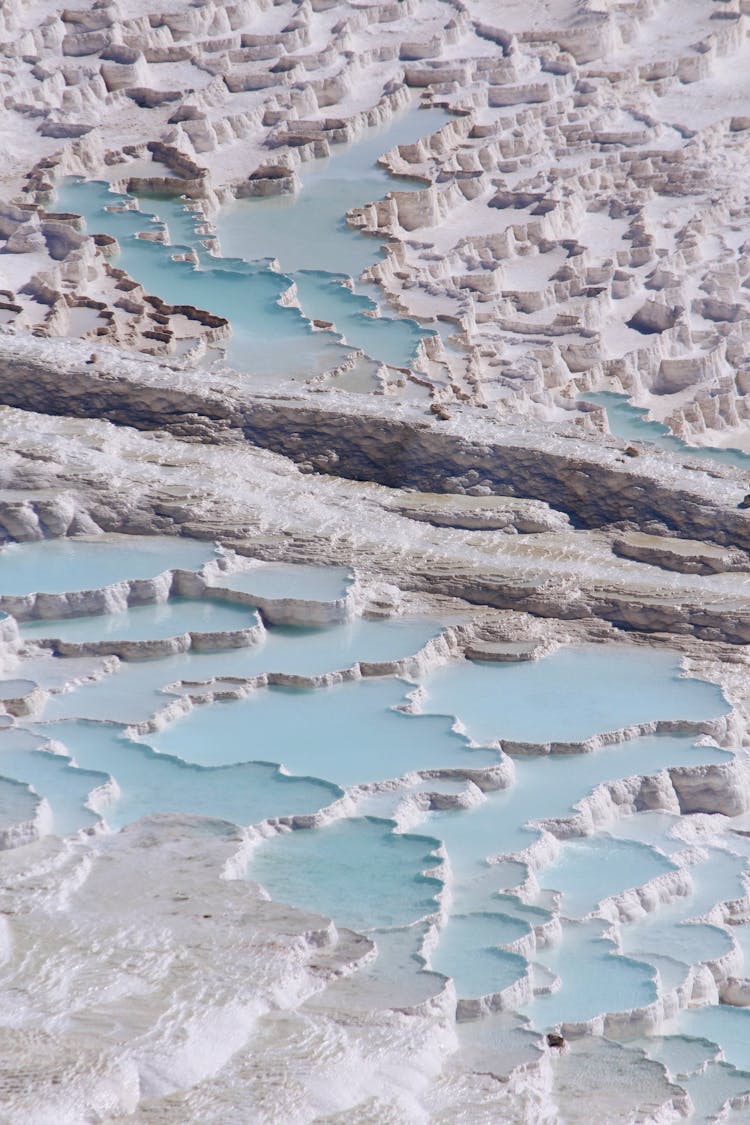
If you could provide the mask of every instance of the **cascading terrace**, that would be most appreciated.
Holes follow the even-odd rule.
[[[675,654],[645,646],[573,644],[531,661],[515,641],[496,641],[469,659],[479,628],[475,609],[446,602],[439,615],[418,603],[373,616],[375,589],[358,572],[263,562],[188,540],[148,538],[136,577],[126,537],[104,536],[11,545],[0,552],[0,578],[19,619],[6,617],[3,647],[5,728],[0,734],[4,802],[2,867],[20,849],[59,839],[72,854],[109,847],[110,833],[143,822],[158,833],[192,815],[233,826],[235,858],[226,873],[259,884],[291,909],[329,917],[340,935],[357,931],[371,951],[342,990],[331,977],[329,1002],[358,1022],[377,1009],[452,1014],[461,1051],[477,1051],[474,1021],[483,1023],[482,1044],[514,1044],[519,1066],[542,1065],[546,1032],[605,1034],[637,1060],[694,1042],[695,1008],[743,994],[747,798],[742,752],[732,749],[733,712],[715,685],[680,674]],[[717,1110],[749,1080],[736,1057],[689,1072],[674,1071],[667,1052],[663,1065],[694,1102]],[[23,988],[29,950],[5,962],[2,989]],[[197,908],[212,895],[217,873],[210,865],[188,893]],[[110,1058],[130,1057],[137,1042],[129,1036]],[[235,628],[244,616],[256,622],[250,630]],[[202,633],[182,632],[198,618]]]
[[[747,355],[750,274],[748,2],[592,0],[203,0],[199,3],[0,4],[0,1046],[0,1120],[16,1125],[133,1121],[138,1125],[547,1124],[744,1121],[750,1105],[750,678],[750,368]]]

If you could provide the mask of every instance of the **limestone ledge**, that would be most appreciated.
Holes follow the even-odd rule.
[[[0,400],[41,412],[103,418],[144,429],[165,429],[177,436],[199,437],[212,442],[248,441],[323,472],[425,491],[515,496],[544,501],[586,527],[608,523],[660,521],[678,534],[737,546],[750,545],[750,517],[736,506],[744,496],[745,474],[733,469],[682,469],[679,486],[674,477],[680,461],[659,451],[638,459],[637,465],[623,459],[618,445],[597,445],[527,427],[522,429],[484,418],[467,408],[461,418],[446,422],[427,420],[416,407],[400,406],[386,414],[374,401],[323,396],[250,395],[231,387],[206,392],[204,380],[151,363],[124,364],[113,352],[91,370],[75,345],[5,338],[0,344]]]
[[[278,686],[311,689],[325,687],[366,677],[394,676],[404,678],[415,678],[459,656],[462,644],[471,634],[471,628],[466,626],[447,626],[435,637],[429,639],[417,653],[389,661],[375,662],[359,661],[347,668],[318,674],[304,674],[272,671],[264,672],[251,677],[223,676],[197,683],[187,680],[165,686],[167,691],[178,686],[188,691],[169,702],[146,721],[129,727],[127,731],[140,737],[164,728],[176,715],[186,713],[194,706],[210,704],[218,700],[242,699],[252,692],[268,686]],[[467,771],[482,777],[484,770]]]
[[[458,1022],[473,1019],[477,1019],[497,1011],[516,1011],[520,1008],[529,1004],[533,997],[533,990],[531,966],[527,966],[526,971],[514,982],[501,991],[478,998],[459,998],[456,1007],[456,1018]]]
[[[146,660],[174,655],[188,651],[203,652],[219,652],[260,644],[266,633],[260,620],[257,625],[244,629],[212,632],[188,631],[171,637],[154,640],[112,640],[73,642],[52,637],[35,643],[48,648],[56,655],[62,657],[113,655],[124,661]]]
[[[298,625],[321,626],[345,623],[353,619],[357,612],[356,600],[352,590],[348,590],[342,597],[327,601],[290,597],[268,598],[249,592],[239,591],[222,584],[222,576],[234,574],[252,575],[252,567],[248,570],[243,564],[243,560],[236,557],[229,562],[225,556],[221,561],[224,565],[209,564],[202,573],[182,572],[177,580],[176,589],[180,596],[197,597],[205,596],[255,607],[268,625]]]
[[[192,378],[142,362],[120,360],[110,380],[93,379],[96,386],[118,385],[120,408],[110,416],[142,426],[168,426],[190,441],[169,449],[201,474],[213,473],[210,487],[203,483],[196,503],[186,504],[181,490],[173,497],[150,467],[166,455],[149,436],[92,422],[65,422],[65,433],[76,427],[75,449],[86,465],[68,475],[59,510],[30,491],[44,480],[43,462],[32,469],[28,459],[40,458],[18,412],[10,416],[13,440],[29,450],[30,458],[16,460],[8,479],[29,490],[29,499],[8,501],[0,514],[12,538],[38,538],[49,530],[86,525],[89,530],[176,532],[222,540],[247,552],[279,559],[279,504],[263,505],[263,517],[230,484],[236,473],[261,473],[285,506],[293,502],[295,527],[300,528],[302,493],[309,512],[309,482],[297,474],[325,471],[332,483],[316,493],[319,503],[339,505],[346,490],[345,555],[323,556],[383,575],[383,560],[362,544],[362,530],[374,520],[363,512],[375,499],[389,515],[377,521],[382,550],[398,551],[398,586],[503,609],[524,610],[542,618],[615,623],[619,628],[677,635],[682,646],[690,635],[742,645],[750,636],[750,608],[741,585],[721,593],[661,582],[652,568],[624,562],[601,578],[597,554],[558,579],[541,576],[547,556],[559,564],[561,537],[609,533],[613,525],[740,545],[746,537],[747,511],[736,507],[745,495],[744,475],[735,470],[691,467],[668,454],[654,453],[632,461],[607,445],[595,449],[577,440],[491,422],[468,407],[461,424],[424,419],[415,409],[377,410],[361,401],[342,414],[342,397],[253,398],[253,443],[244,441],[238,390],[213,386],[207,401],[189,400],[193,413],[183,409],[175,423],[175,383],[186,382],[198,393]],[[481,541],[445,528],[440,546],[454,552],[444,564],[418,528],[391,510],[396,491],[402,485],[452,497],[547,497],[555,511],[565,510],[576,532],[536,533],[538,565],[528,572],[506,563],[503,551],[485,551],[482,566],[467,560]],[[134,488],[138,487],[138,516],[106,482],[109,461],[90,447],[95,429],[104,425],[108,440],[124,450]],[[326,540],[307,526],[293,544],[298,561],[320,561]],[[87,376],[78,398],[88,415],[101,406]],[[303,451],[319,441],[329,450],[315,470]],[[293,454],[274,460],[254,444],[256,434],[264,444]],[[402,531],[408,525],[414,550],[404,555]],[[160,404],[147,421],[141,410],[149,399]],[[250,545],[257,530],[266,550]],[[360,546],[347,542],[354,527]],[[105,473],[94,487],[90,473]],[[75,358],[75,345],[61,352]],[[215,412],[219,428],[207,416]],[[352,430],[354,441],[342,439]]]
[[[744,496],[745,474],[729,468],[698,466],[660,451],[645,453],[634,465],[614,442],[598,445],[537,430],[534,426],[509,427],[467,407],[452,421],[429,420],[415,407],[399,406],[384,412],[382,404],[343,395],[246,394],[230,382],[206,392],[204,382],[187,373],[105,352],[93,370],[78,345],[5,338],[0,349],[0,396],[8,403],[23,401],[24,408],[90,417],[95,415],[142,429],[167,429],[176,436],[222,443],[246,440],[283,454],[316,471],[454,495],[519,497],[549,503],[580,525],[595,526],[608,522],[659,521],[683,535],[743,545],[748,517],[739,509],[731,515],[722,508],[735,507]],[[52,367],[66,371],[64,384],[52,378]],[[679,466],[682,478],[678,487],[675,472]],[[534,454],[536,464],[523,463]],[[392,456],[399,440],[401,453]],[[678,498],[685,510],[677,511]]]
[[[747,977],[731,976],[724,981],[720,990],[720,996],[722,1003],[728,1004],[734,1007],[747,1007],[750,1003],[750,981]]]
[[[605,732],[601,732],[579,741],[558,742],[554,741],[537,743],[501,739],[498,743],[506,754],[514,756],[535,756],[539,755],[593,753],[605,746],[653,734],[683,733],[714,738],[722,745],[731,739],[738,729],[738,716],[731,710],[715,719],[699,720],[652,720]]]
[[[162,604],[172,597],[205,598],[231,602],[258,610],[262,619],[272,625],[322,626],[350,621],[356,612],[353,594],[328,602],[296,598],[264,598],[220,585],[221,572],[213,562],[206,565],[205,574],[178,569],[170,569],[151,579],[127,579],[98,589],[58,593],[31,593],[24,595],[0,595],[1,610],[19,622],[121,613],[130,607],[151,604]],[[10,625],[6,627],[9,642],[17,641]],[[21,541],[30,541],[22,536],[22,528],[15,524]],[[33,511],[33,502],[29,506],[29,512]]]
[[[635,534],[614,538],[612,546],[613,552],[622,557],[644,562],[681,573],[712,574],[736,571],[747,572],[750,568],[750,558],[745,552],[734,549],[717,549],[708,544],[686,540],[672,540],[662,537]]]
[[[0,606],[19,622],[121,613],[131,606],[162,603],[168,600],[175,581],[175,571],[167,570],[151,579],[132,579],[110,584],[97,590],[88,590],[63,593],[31,593],[23,595],[0,595]]]

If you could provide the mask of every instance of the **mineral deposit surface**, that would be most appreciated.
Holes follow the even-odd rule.
[[[0,11],[0,1119],[12,1125],[112,1123],[226,1125],[744,1121],[750,1102],[750,2],[745,0],[155,0],[9,0]]]

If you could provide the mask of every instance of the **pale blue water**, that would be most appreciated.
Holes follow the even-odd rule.
[[[362,931],[410,924],[435,911],[437,904],[435,898],[441,887],[439,880],[423,873],[437,862],[431,854],[437,843],[427,837],[393,833],[391,823],[365,818],[336,820],[323,828],[285,832],[264,840],[253,852],[247,871],[248,877],[264,886],[273,898],[325,914],[343,925]]]
[[[169,569],[196,569],[215,556],[213,544],[175,537],[108,535],[100,538],[63,538],[27,543],[12,543],[0,549],[0,594],[21,595],[36,592],[60,593],[100,588],[122,580],[151,578]]]
[[[749,1111],[747,1105],[740,1105],[735,1114],[730,1110],[719,1118],[718,1113],[730,1099],[747,1095],[750,1090],[750,1073],[741,1069],[735,1070],[731,1065],[719,1061],[708,1065],[705,1071],[680,1080],[680,1085],[684,1087],[689,1094],[694,1107],[694,1113],[690,1120],[694,1123],[722,1121],[728,1123],[739,1123],[747,1121]]]
[[[707,718],[727,710],[718,688],[678,676],[674,655],[631,648],[587,647],[563,650],[542,661],[508,665],[457,662],[428,675],[426,714],[410,715],[391,709],[403,701],[410,685],[390,677],[352,681],[326,688],[259,688],[244,700],[200,706],[144,742],[132,742],[112,723],[60,720],[73,715],[136,721],[170,700],[160,689],[177,679],[200,681],[272,671],[311,674],[413,654],[441,629],[435,619],[366,620],[320,629],[270,628],[265,642],[244,650],[191,654],[124,666],[99,682],[51,699],[35,732],[0,732],[0,820],[7,825],[32,814],[39,794],[52,807],[54,832],[68,834],[97,822],[87,797],[111,776],[120,794],[102,813],[115,830],[148,813],[175,811],[218,817],[246,826],[269,817],[311,814],[339,798],[344,787],[421,770],[494,765],[502,755],[486,745],[473,748],[450,727],[456,713],[479,743],[503,737],[520,741],[577,740],[604,729],[659,717]],[[272,837],[255,850],[247,873],[278,899],[309,908],[375,936],[381,953],[367,974],[374,990],[396,987],[404,997],[421,999],[438,986],[417,955],[427,916],[437,909],[436,847],[441,840],[448,856],[450,912],[431,957],[430,969],[453,977],[460,997],[477,997],[504,989],[528,971],[524,958],[503,948],[546,919],[551,897],[543,891],[537,906],[525,906],[500,890],[524,877],[520,864],[487,865],[486,857],[522,849],[535,840],[534,820],[565,815],[600,782],[675,766],[728,761],[730,752],[696,745],[686,736],[640,738],[594,752],[514,759],[515,783],[471,810],[425,814],[426,835],[398,834],[390,821],[361,817]],[[693,869],[694,893],[620,929],[624,956],[618,956],[603,936],[604,923],[565,924],[560,947],[537,952],[538,960],[563,977],[560,993],[535,999],[526,1012],[540,1028],[646,1004],[654,997],[657,969],[667,989],[680,981],[686,966],[724,954],[732,941],[719,926],[687,922],[720,900],[741,895],[747,857],[712,848]],[[613,826],[613,834],[568,842],[557,862],[537,873],[541,887],[562,892],[562,914],[581,916],[605,897],[674,869],[667,855],[682,846],[668,836],[676,818],[657,812]],[[58,582],[64,591],[74,576],[85,589],[178,566],[199,566],[214,554],[211,546],[178,540],[146,541],[144,552],[133,552],[134,539],[25,544],[4,553],[11,582]],[[255,620],[253,609],[210,599],[177,599],[163,606],[140,606],[123,614],[30,623],[23,635],[134,639],[240,627]],[[263,564],[242,576],[216,579],[252,595],[331,601],[343,596],[351,577],[345,569]],[[725,1089],[738,1090],[746,1079],[732,1071],[714,1067],[690,1079],[704,1117]],[[744,1049],[745,1024],[728,1027],[737,1058]],[[48,736],[63,742],[70,758],[38,749]],[[16,694],[20,684],[7,680],[5,694]],[[440,781],[425,780],[421,788],[440,790]]]
[[[172,304],[189,304],[228,318],[233,328],[226,357],[237,369],[266,377],[308,378],[341,363],[351,351],[330,332],[314,332],[297,307],[281,307],[277,301],[293,280],[298,283],[304,315],[331,322],[351,347],[362,348],[379,361],[408,367],[419,339],[427,333],[412,321],[389,316],[377,322],[363,314],[373,308],[371,300],[342,291],[338,282],[342,275],[355,275],[380,256],[379,243],[346,226],[344,215],[350,207],[380,198],[388,189],[411,190],[423,185],[411,180],[394,180],[373,163],[384,150],[434,131],[448,120],[443,111],[412,109],[381,129],[371,129],[353,145],[337,146],[331,159],[316,161],[302,169],[303,190],[296,196],[234,202],[219,216],[218,231],[226,258],[210,258],[202,249],[191,221],[173,200],[153,199],[141,211],[104,209],[127,197],[113,195],[105,183],[67,179],[58,188],[55,207],[84,216],[89,231],[116,236],[121,249],[115,263],[147,289]],[[137,232],[153,226],[148,214],[151,209],[168,223],[170,246],[134,238]],[[189,246],[199,254],[200,267],[171,260],[175,251]],[[269,266],[272,258],[281,262],[282,274]]]
[[[684,1037],[674,1035],[636,1041],[637,1045],[645,1050],[649,1058],[662,1062],[667,1068],[673,1078],[694,1073],[716,1057],[716,1045],[705,1039]]]
[[[581,400],[605,407],[611,433],[627,441],[646,441],[664,449],[694,458],[713,460],[745,470],[750,470],[750,456],[737,449],[691,446],[672,434],[668,427],[656,421],[647,420],[648,410],[632,405],[628,400],[628,396],[609,392],[594,392],[580,395]]]
[[[91,791],[107,782],[108,774],[97,767],[93,769],[74,768],[69,757],[40,750],[46,738],[21,730],[12,730],[1,733],[0,742],[0,773],[12,776],[15,780],[33,787],[37,794],[48,798],[53,814],[53,831],[60,835],[67,835],[96,824],[100,818],[85,806]]]
[[[741,1070],[748,1067],[750,1059],[750,1009],[737,1008],[726,1005],[712,1005],[706,1007],[684,1010],[678,1013],[676,1023],[679,1031],[684,1035],[707,1039],[721,1046],[726,1061]]]
[[[171,260],[175,251],[187,248],[136,239],[136,233],[151,226],[145,213],[131,210],[104,210],[127,197],[113,195],[106,183],[68,178],[58,188],[56,206],[83,216],[90,233],[105,233],[117,238],[121,251],[112,261],[142,285],[147,293],[159,296],[169,304],[193,306],[227,318],[233,327],[227,353],[228,361],[241,370],[274,377],[304,373],[307,378],[343,361],[349,353],[331,334],[313,332],[298,309],[277,304],[291,279],[269,269],[266,263],[247,263],[238,258],[222,259],[203,257],[200,270],[188,262]]]
[[[480,877],[483,881],[488,873],[482,861],[488,857],[529,847],[539,833],[525,826],[530,822],[572,815],[575,804],[601,783],[635,775],[652,775],[672,766],[728,761],[732,756],[729,752],[708,746],[697,746],[686,736],[663,735],[646,737],[607,746],[590,754],[557,754],[514,759],[515,781],[511,788],[488,793],[483,804],[466,811],[432,813],[429,818],[429,830],[445,842],[460,884],[455,893],[469,897],[463,906],[460,898],[456,909],[470,909],[474,894],[473,879]]]
[[[22,638],[28,641],[50,638],[76,643],[133,640],[152,640],[173,637],[189,631],[202,632],[236,631],[249,628],[260,623],[257,614],[251,608],[219,600],[176,598],[163,603],[132,607],[123,612],[92,616],[28,622],[19,626]]]
[[[196,235],[196,225],[202,224],[204,220],[198,211],[193,209],[193,201],[155,193],[143,193],[138,196],[138,200],[143,209],[142,213],[148,214],[152,212],[158,213],[158,219],[154,218],[154,224],[158,229],[166,224],[170,246],[190,246],[202,260],[212,261]],[[110,192],[106,194],[106,203],[117,203],[122,197]],[[140,230],[148,229],[150,224],[142,225]]]
[[[38,724],[38,734],[61,741],[80,768],[107,774],[115,778],[120,789],[120,797],[103,812],[110,827],[119,828],[145,815],[172,811],[220,818],[247,826],[268,817],[313,812],[335,800],[341,793],[336,787],[314,779],[289,778],[280,773],[276,766],[260,762],[246,762],[220,769],[206,769],[154,751],[149,747],[126,740],[117,726],[104,723],[75,722]],[[59,798],[52,779],[45,794],[55,810]]]
[[[345,213],[352,208],[381,198],[390,190],[414,190],[425,186],[415,180],[390,177],[376,162],[381,154],[399,144],[408,144],[439,129],[450,117],[443,111],[414,109],[398,115],[385,126],[368,130],[355,144],[336,146],[331,158],[316,160],[300,167],[303,188],[296,197],[280,196],[259,200],[238,200],[227,206],[219,216],[218,231],[223,250],[247,259],[278,258],[283,271],[318,270],[355,277],[366,267],[380,258],[379,241],[361,235],[345,224]]]
[[[475,769],[496,764],[499,755],[493,750],[470,750],[463,739],[451,731],[448,719],[413,716],[388,709],[402,701],[405,685],[390,678],[358,681],[321,689],[268,688],[255,691],[243,700],[199,707],[148,739],[157,749],[206,766],[258,759],[282,763],[293,774],[325,778],[344,787],[369,781],[390,779],[418,769],[461,767]]]
[[[560,649],[539,661],[511,663],[479,663],[459,661],[440,667],[423,678],[428,697],[422,706],[426,712],[456,715],[463,721],[471,737],[482,742],[500,739],[534,742],[583,740],[599,732],[615,730],[634,723],[662,719],[698,719],[718,716],[728,709],[719,689],[711,684],[680,678],[676,658],[672,653],[640,648],[589,645]]]
[[[643,810],[636,816],[626,817],[610,827],[610,834],[618,838],[634,840],[657,847],[668,855],[684,851],[686,844],[676,835],[671,833],[680,820],[680,815],[659,811]],[[717,761],[728,760],[722,756],[716,759]]]
[[[123,664],[115,673],[96,683],[80,686],[76,691],[50,698],[44,712],[44,719],[75,717],[111,719],[126,723],[143,721],[170,700],[160,689],[180,679],[195,682],[207,681],[214,677],[253,677],[265,672],[274,672],[316,675],[348,668],[358,661],[377,662],[396,659],[416,653],[441,628],[435,620],[398,618],[393,620],[359,619],[347,624],[318,629],[271,627],[263,644],[246,648],[210,654],[190,652],[160,660]]]
[[[467,911],[498,910],[532,924],[540,922],[545,914],[497,893],[524,875],[507,871],[505,864],[487,866],[485,857],[523,848],[533,842],[537,832],[523,827],[528,821],[569,815],[578,801],[601,782],[638,774],[653,774],[671,766],[729,760],[728,751],[693,744],[684,736],[654,736],[602,748],[593,754],[561,755],[515,759],[515,783],[510,789],[487,793],[485,803],[470,810],[429,814],[424,827],[444,843],[451,867],[451,911],[462,914]],[[667,858],[647,846],[598,837],[565,843],[560,861],[536,874],[541,885],[565,892],[561,913],[579,916],[593,909],[603,897],[638,885],[674,868]],[[729,947],[725,934],[714,927],[678,927],[684,913],[677,913],[676,926],[667,919],[658,942],[630,942],[624,949],[637,959],[642,948],[681,959],[687,939],[696,954],[691,964],[705,956],[720,955]],[[612,995],[621,998],[632,983],[639,1003],[645,1003],[652,990],[653,968],[647,974],[609,953],[596,943],[585,951],[601,972],[612,973]],[[573,952],[561,950],[552,967],[570,973],[580,927],[565,926],[565,942],[573,941]],[[542,1017],[541,1027],[562,1019],[584,1019],[590,1015],[553,1015]],[[643,924],[659,926],[667,908],[662,908]],[[585,975],[576,965],[569,999]],[[599,991],[584,999],[596,1008],[605,994]],[[439,969],[443,934],[430,963]],[[732,878],[716,884],[718,890],[735,888]],[[585,1010],[573,1004],[569,1011]],[[623,927],[624,936],[632,931]]]
[[[523,976],[528,971],[525,959],[517,954],[498,948],[529,933],[529,927],[519,920],[500,913],[452,915],[440,932],[440,943],[430,958],[430,968],[454,979],[457,995],[462,998],[477,998],[501,991]]]
[[[19,823],[32,819],[35,814],[38,804],[38,797],[28,787],[25,783],[10,777],[4,777],[0,772],[0,829],[10,828]],[[0,739],[5,739],[8,732],[0,729]]]
[[[366,314],[377,307],[367,296],[352,291],[343,284],[344,275],[329,274],[319,270],[308,270],[293,274],[302,307],[307,317],[333,321],[337,332],[344,336],[348,343],[364,350],[366,354],[393,366],[407,366],[420,340],[428,334],[413,321],[388,315],[387,310],[381,310],[384,315],[374,317]]]
[[[746,866],[746,860],[715,848],[708,848],[706,859],[689,868],[694,890],[685,898],[680,897],[621,930],[621,944],[623,951],[637,957],[657,953],[664,954],[687,965],[696,964],[721,957],[732,949],[732,941],[725,929],[706,923],[690,921],[705,915],[717,902],[734,900],[744,892],[742,876]]]
[[[34,681],[24,679],[0,680],[0,700],[9,700],[20,697],[29,693],[34,689],[36,685]]]
[[[658,971],[663,993],[676,989],[687,982],[689,970],[685,964],[668,956],[663,956],[659,953],[650,953],[644,959]]]
[[[614,894],[639,886],[660,875],[676,870],[675,865],[647,845],[602,836],[589,839],[568,842],[558,860],[544,870],[540,878],[542,886],[562,892],[560,907],[562,916],[573,918],[581,917],[593,911],[601,900]]]
[[[719,958],[731,950],[731,940],[724,930],[711,924],[685,921],[684,915],[691,913],[682,907],[664,907],[665,916],[661,917],[662,911],[657,912],[659,916],[634,927],[634,932],[625,934],[622,941],[623,950],[635,956],[647,957],[660,952],[668,953],[670,957],[680,960],[685,966]],[[718,893],[716,901],[721,901]]]
[[[352,580],[348,568],[276,563],[260,563],[248,571],[220,575],[213,580],[215,585],[269,599],[292,598],[324,602],[336,601],[344,596]]]
[[[677,1082],[689,1093],[694,1110],[689,1120],[695,1124],[717,1120],[718,1113],[729,1099],[750,1091],[750,1075],[716,1059],[719,1047],[707,1039],[671,1035],[647,1040],[637,1040],[637,1046],[645,1051],[648,1057],[663,1063],[667,1068],[673,1081]],[[739,1120],[744,1120],[747,1115],[746,1109],[741,1111]],[[720,1117],[722,1121],[735,1120],[731,1115]]]
[[[657,998],[655,971],[650,965],[616,954],[610,941],[603,938],[607,923],[593,921],[584,923],[566,923],[563,928],[563,938],[559,945],[537,951],[537,960],[559,975],[562,983],[560,989],[551,995],[535,997],[523,1010],[537,1028],[546,1028],[564,1021],[583,1021],[605,1012],[619,1012],[646,1005]]]

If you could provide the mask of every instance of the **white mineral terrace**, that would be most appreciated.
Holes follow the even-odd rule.
[[[750,1099],[750,1],[725,0],[84,0],[9,0],[0,11],[0,1121],[9,1125],[449,1125],[643,1125],[748,1121]]]

